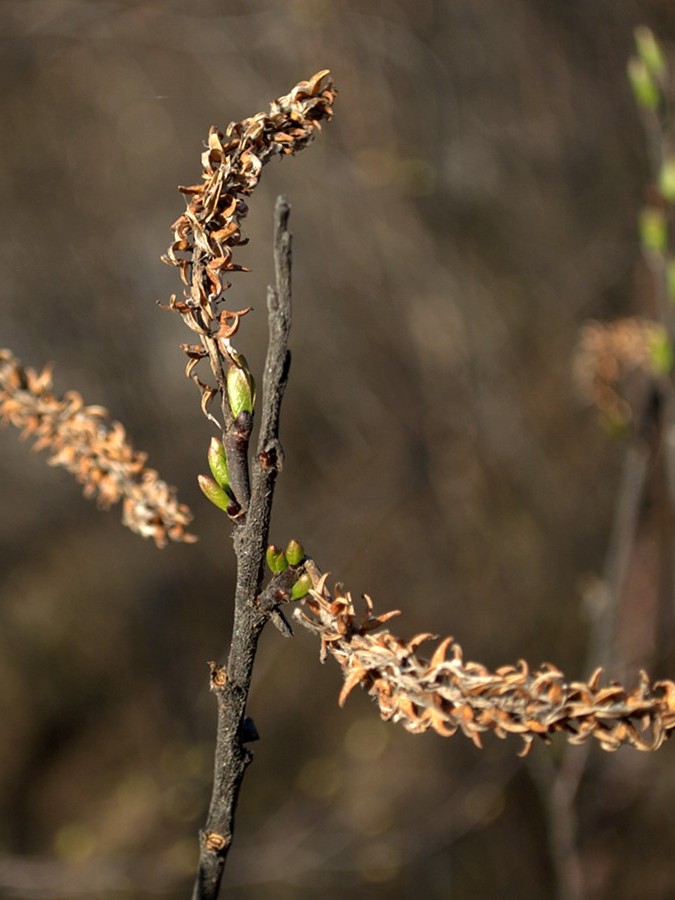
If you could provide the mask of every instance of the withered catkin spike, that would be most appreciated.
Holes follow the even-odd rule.
[[[448,637],[437,648],[429,661],[416,653],[421,639],[402,640],[381,626],[394,614],[374,615],[370,598],[366,598],[365,614],[357,615],[351,596],[338,586],[332,591],[311,561],[306,568],[315,587],[294,613],[296,620],[320,636],[322,660],[329,652],[340,665],[345,681],[339,700],[341,705],[355,686],[362,685],[378,704],[383,719],[401,723],[409,732],[420,733],[430,728],[443,736],[452,736],[459,730],[480,747],[482,733],[491,732],[501,739],[512,733],[524,740],[522,755],[527,753],[536,737],[548,741],[552,735],[561,731],[571,743],[580,743],[593,736],[607,752],[626,744],[647,752],[658,749],[675,728],[675,682],[664,680],[650,683],[645,673],[640,673],[637,686],[630,690],[613,681],[602,688],[597,670],[588,682],[567,682],[560,670],[546,663],[533,672],[524,661],[492,671],[478,663],[465,661],[460,646]]]
[[[208,339],[222,339],[226,351],[247,309],[235,311],[219,309],[223,294],[231,285],[223,280],[227,273],[246,270],[233,261],[233,250],[247,241],[242,234],[242,221],[249,211],[245,198],[252,194],[260,179],[263,166],[275,156],[287,156],[301,151],[320,130],[322,121],[330,121],[336,92],[327,70],[321,70],[309,79],[299,83],[287,94],[272,102],[267,113],[262,112],[238,122],[231,122],[223,132],[214,127],[210,129],[207,148],[202,154],[202,181],[198,184],[179,188],[186,198],[186,211],[172,224],[173,240],[162,261],[179,268],[182,280],[186,286],[183,300],[172,296],[166,308],[177,312],[189,328],[200,335],[203,344]],[[182,345],[189,359],[186,374],[193,379],[203,394],[205,387],[192,371],[204,354],[196,355],[194,346]]]
[[[645,380],[651,381],[665,374],[672,365],[672,352],[667,332],[662,324],[645,318],[629,317],[606,323],[591,321],[582,326],[574,359],[574,377],[580,390],[610,424],[626,426],[634,420],[636,411],[631,407],[630,388],[632,383],[634,392],[636,375],[642,375]]]
[[[193,516],[188,507],[177,502],[174,489],[161,480],[155,470],[145,467],[146,455],[133,449],[122,425],[111,420],[106,410],[99,406],[86,406],[81,396],[72,390],[59,398],[53,393],[51,371],[48,367],[39,373],[23,366],[9,349],[0,349],[0,423],[13,425],[22,430],[22,436],[34,438],[34,450],[49,449],[49,464],[64,466],[83,485],[85,497],[96,497],[98,505],[106,509],[118,501],[123,500],[123,524],[144,537],[152,537],[160,548],[169,541],[192,542],[197,539],[186,531]]]

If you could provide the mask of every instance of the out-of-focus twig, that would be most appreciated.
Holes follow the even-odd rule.
[[[656,320],[631,317],[607,323],[591,322],[583,327],[575,362],[576,381],[598,410],[606,428],[627,438],[627,443],[602,581],[593,593],[591,631],[587,651],[587,664],[606,666],[625,675],[636,664],[652,667],[656,656],[660,609],[669,601],[671,590],[664,591],[661,560],[672,556],[672,492],[667,485],[668,432],[672,429],[672,391],[669,376],[673,358],[674,316],[670,278],[672,274],[667,219],[672,218],[673,166],[671,151],[672,79],[664,52],[649,29],[642,26],[635,31],[637,54],[629,60],[628,73],[644,121],[652,180],[639,222],[645,260],[651,271]],[[558,764],[547,758],[533,759],[530,769],[547,811],[549,838],[559,900],[583,900],[585,894],[577,822],[576,798],[591,757],[589,744],[581,748],[566,747]],[[623,778],[622,792],[630,791],[628,780]]]

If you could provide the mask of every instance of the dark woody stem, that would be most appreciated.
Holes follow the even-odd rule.
[[[229,363],[220,349],[217,340],[213,336],[203,335],[202,340],[205,347],[221,398],[221,407],[224,424],[222,438],[227,460],[230,480],[230,486],[236,501],[231,517],[236,522],[243,520],[248,510],[250,502],[250,484],[248,450],[253,421],[252,413],[243,413],[234,419],[230,405],[227,390],[227,367]],[[201,264],[194,268],[195,275],[204,270]]]
[[[232,639],[226,667],[211,664],[211,687],[216,696],[218,720],[212,797],[205,827],[200,833],[200,855],[198,875],[193,892],[193,900],[216,900],[233,835],[238,797],[245,772],[253,757],[246,745],[257,738],[256,725],[245,715],[258,639],[274,608],[274,592],[267,588],[261,598],[261,593],[275,481],[282,465],[282,452],[279,440],[279,415],[290,362],[288,345],[291,317],[291,238],[287,228],[289,205],[285,198],[278,198],[275,210],[275,255],[276,289],[268,288],[269,341],[263,380],[261,426],[257,455],[253,462],[252,492],[248,513],[235,528],[233,539],[237,562],[234,621]],[[279,589],[284,594],[289,576],[279,577]]]
[[[248,512],[251,498],[250,493],[249,463],[248,454],[249,444],[253,421],[252,413],[243,412],[235,419],[231,418],[223,437],[223,443],[229,468],[230,487],[241,510],[236,516],[245,516]]]

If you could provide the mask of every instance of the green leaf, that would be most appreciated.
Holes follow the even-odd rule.
[[[647,26],[639,26],[634,30],[634,35],[639,58],[644,64],[650,73],[662,80],[666,74],[666,62],[664,54],[660,45],[653,33]]]
[[[643,60],[636,57],[629,59],[627,70],[628,77],[637,104],[640,108],[654,110],[658,109],[661,93],[659,87]]]
[[[671,258],[667,261],[666,268],[666,277],[668,293],[671,301],[675,301],[675,258]]]
[[[659,334],[655,335],[650,347],[650,360],[655,375],[665,375],[670,371],[673,365],[673,347],[664,328]]]
[[[639,228],[642,246],[644,250],[663,254],[667,245],[667,236],[666,219],[664,211],[654,206],[642,208],[639,220]]]
[[[675,202],[675,157],[671,156],[664,160],[659,176],[659,188],[662,195],[670,203]]]

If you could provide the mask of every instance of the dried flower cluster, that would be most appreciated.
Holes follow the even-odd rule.
[[[84,487],[85,497],[96,497],[100,506],[107,509],[119,500],[123,500],[123,524],[144,537],[152,537],[160,548],[169,540],[189,542],[196,539],[185,530],[193,517],[188,507],[177,502],[174,489],[161,480],[156,471],[145,467],[146,455],[133,449],[121,424],[110,421],[107,411],[102,406],[86,406],[78,393],[70,391],[60,398],[51,393],[52,379],[49,367],[38,373],[29,368],[23,368],[11,351],[0,348],[0,423],[11,423],[22,430],[22,436],[35,438],[34,450],[49,448],[49,464],[64,466]]]
[[[591,322],[582,328],[574,365],[575,378],[581,389],[610,423],[618,425],[628,425],[633,419],[634,415],[629,398],[629,380],[637,375],[645,376],[651,380],[667,372],[671,365],[671,351],[665,328],[657,322],[639,318],[625,318],[606,324]]]
[[[593,736],[605,750],[612,751],[626,743],[646,752],[657,749],[675,728],[675,683],[666,680],[650,684],[646,674],[641,672],[638,685],[630,691],[615,682],[600,687],[602,669],[596,670],[588,682],[566,682],[562,673],[549,663],[532,672],[525,661],[491,671],[479,663],[465,661],[460,647],[451,636],[440,642],[429,660],[417,655],[420,644],[436,636],[423,633],[405,642],[381,626],[397,612],[374,616],[371,598],[365,597],[365,613],[357,617],[351,597],[338,584],[332,594],[311,562],[307,568],[315,587],[294,613],[296,620],[320,636],[322,662],[330,652],[341,666],[345,681],[339,700],[341,706],[355,685],[362,685],[378,704],[383,719],[401,723],[407,730],[417,734],[431,728],[443,736],[453,736],[459,729],[480,748],[482,734],[489,731],[501,738],[514,733],[524,740],[523,756],[537,737],[547,741],[556,732],[565,734],[570,743],[578,744]]]
[[[189,359],[186,372],[190,377],[197,362],[209,354],[204,337],[220,339],[227,351],[230,338],[237,332],[240,319],[248,310],[231,311],[218,309],[222,293],[231,286],[222,280],[223,273],[244,270],[232,260],[234,248],[246,242],[241,233],[241,223],[248,210],[244,197],[250,195],[258,184],[263,166],[275,155],[289,155],[303,149],[320,129],[322,120],[330,120],[335,92],[326,70],[322,70],[307,81],[300,82],[286,95],[273,102],[267,114],[261,112],[240,122],[230,123],[224,133],[214,127],[210,129],[207,148],[202,155],[202,184],[178,188],[188,198],[186,210],[172,226],[174,239],[163,260],[180,268],[182,280],[187,286],[184,300],[171,299],[168,307],[179,313],[190,328],[202,336],[202,344],[182,346]],[[203,393],[209,391],[195,378]]]

